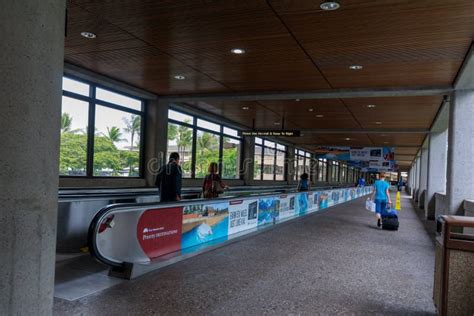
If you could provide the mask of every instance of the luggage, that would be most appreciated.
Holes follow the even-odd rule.
[[[382,223],[382,229],[389,230],[398,230],[399,226],[398,214],[396,210],[392,209],[387,209],[381,213]]]
[[[366,202],[365,207],[367,210],[372,212],[375,213],[376,209],[376,205],[371,199],[367,199]]]

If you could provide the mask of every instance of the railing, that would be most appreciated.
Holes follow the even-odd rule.
[[[228,197],[209,200],[200,199],[196,200],[166,203],[118,204],[108,206],[100,210],[91,223],[88,234],[88,244],[91,254],[100,261],[108,265],[129,279],[143,272],[132,272],[137,267],[149,266],[144,270],[148,271],[155,268],[165,260],[200,252],[207,248],[221,245],[230,240],[291,219],[326,209],[332,206],[372,193],[372,186],[364,188],[349,188],[300,192],[259,194],[242,197]]]

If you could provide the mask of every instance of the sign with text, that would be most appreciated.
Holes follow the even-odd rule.
[[[301,133],[299,130],[252,130],[248,131],[241,131],[240,134],[241,136],[258,137],[300,137]]]

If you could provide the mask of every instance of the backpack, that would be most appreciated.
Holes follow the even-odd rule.
[[[203,186],[203,197],[206,198],[215,198],[219,196],[224,191],[221,185],[221,181],[219,175],[210,174],[205,177],[205,178]]]

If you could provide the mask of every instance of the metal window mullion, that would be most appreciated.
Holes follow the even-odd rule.
[[[219,163],[218,165],[219,173],[223,178],[223,140],[224,142],[222,131],[222,125],[221,128],[221,133],[219,136],[219,153],[218,157]]]
[[[193,180],[196,176],[196,161],[197,133],[197,129],[195,126],[197,121],[197,117],[193,117],[193,123],[192,132],[193,136],[192,147],[191,155],[192,153],[191,163],[192,161],[191,168],[191,177]]]
[[[89,101],[89,109],[87,137],[87,162],[86,173],[87,177],[94,177],[94,153],[95,131],[95,126],[96,106],[94,102],[95,96],[95,87],[90,84],[89,89],[91,99]]]

